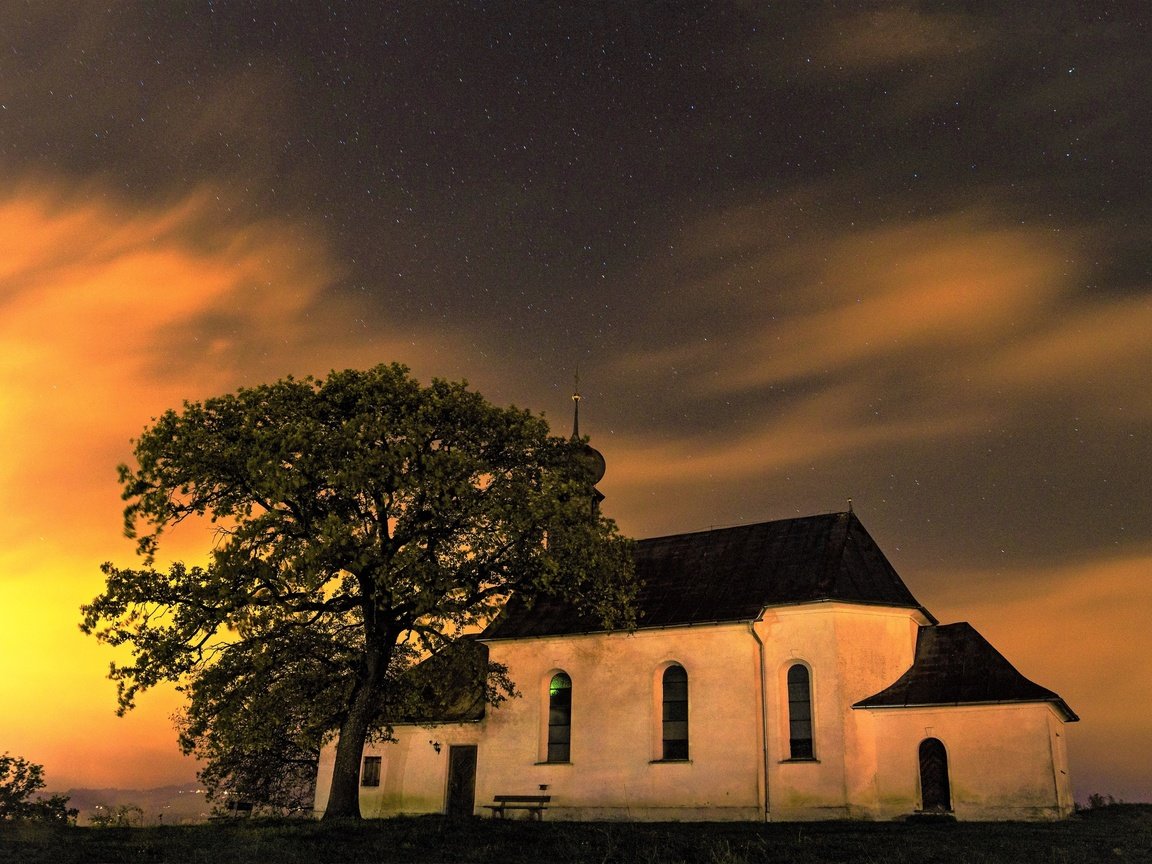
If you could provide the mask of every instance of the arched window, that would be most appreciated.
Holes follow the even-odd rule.
[[[688,678],[686,670],[681,665],[671,665],[664,671],[662,682],[662,735],[663,739],[662,756],[663,760],[687,760],[689,755],[688,706]]]
[[[945,812],[951,811],[950,790],[946,749],[938,738],[925,738],[919,746],[919,759],[922,811]]]
[[[549,714],[547,762],[570,762],[572,687],[572,680],[566,673],[560,672],[552,677],[549,688]]]
[[[801,664],[795,664],[788,669],[787,677],[790,759],[814,759],[811,687],[809,668]]]

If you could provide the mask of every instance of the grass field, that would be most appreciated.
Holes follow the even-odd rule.
[[[252,820],[204,825],[122,829],[66,828],[0,825],[0,861],[34,864],[99,864],[103,862],[175,862],[214,864],[381,862],[532,864],[699,862],[703,864],[874,862],[878,864],[1018,864],[1152,863],[1152,805],[1116,805],[1093,810],[1061,823],[870,823],[862,822],[754,824],[704,823],[537,823],[483,819],[454,822],[436,816],[349,824]]]

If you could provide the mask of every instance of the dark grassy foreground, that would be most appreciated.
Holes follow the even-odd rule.
[[[134,829],[53,828],[32,826],[0,826],[0,861],[60,864],[75,862],[178,862],[192,864],[250,864],[254,862],[298,862],[304,864],[334,862],[491,862],[495,864],[525,864],[539,862],[702,862],[706,864],[868,862],[879,864],[1000,864],[1091,864],[1095,862],[1152,862],[1152,805],[1117,805],[1095,809],[1062,823],[925,824],[844,822],[811,824],[564,823],[476,820],[457,822],[431,817],[348,824],[255,821]]]

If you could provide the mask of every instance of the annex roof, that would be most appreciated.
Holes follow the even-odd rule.
[[[641,540],[634,545],[637,577],[641,584],[637,600],[637,625],[639,629],[756,620],[765,607],[829,601],[918,609],[935,622],[914,597],[854,513],[841,512]],[[481,638],[498,639],[603,631],[604,626],[556,598],[540,597],[531,606],[515,597]]]
[[[485,684],[488,674],[488,647],[471,638],[462,638],[409,669],[394,682],[389,692],[389,699],[383,707],[380,716],[383,721],[391,724],[467,722],[481,720],[486,711]]]
[[[1026,678],[980,634],[967,621],[952,624],[920,627],[913,664],[894,684],[876,694],[854,704],[853,708],[887,708],[1002,703],[1051,702],[1071,723],[1080,719],[1060,696]]]

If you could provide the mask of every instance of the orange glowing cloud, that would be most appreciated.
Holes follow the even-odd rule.
[[[705,269],[689,263],[683,271],[706,273],[675,286],[669,310],[692,309],[706,298],[732,307],[709,310],[733,323],[717,337],[639,351],[619,362],[621,375],[676,368],[683,386],[697,399],[727,399],[760,393],[773,409],[741,435],[706,442],[686,440],[667,445],[672,452],[656,453],[651,441],[637,440],[626,463],[637,482],[649,482],[664,473],[734,476],[921,440],[958,435],[986,426],[1004,407],[1000,398],[990,398],[998,378],[1025,367],[1017,353],[1031,340],[1058,339],[1057,331],[1076,326],[1063,317],[1072,279],[1067,257],[1075,238],[1063,237],[1060,245],[1043,233],[1000,224],[988,214],[967,211],[948,218],[889,226],[832,237],[812,225],[783,245],[769,228],[780,217],[779,204],[730,212],[697,227],[683,255],[689,260],[710,255],[722,263]],[[895,380],[908,398],[880,407]],[[796,396],[778,404],[771,394],[795,389]]]
[[[0,675],[0,737],[6,748],[46,764],[52,784],[95,781],[126,784],[191,776],[192,769],[178,759],[168,715],[178,703],[170,690],[144,699],[134,717],[115,719],[114,688],[105,678],[110,653],[78,630],[79,608],[100,590],[102,560],[132,561],[132,545],[122,538],[116,464],[131,459],[130,439],[166,408],[252,383],[393,359],[385,339],[367,340],[353,325],[357,313],[327,291],[339,271],[322,244],[289,223],[219,224],[217,192],[203,191],[166,207],[129,210],[93,187],[68,195],[56,189],[27,187],[0,199],[0,472]],[[201,528],[173,536],[163,550],[168,557],[202,556],[210,541]]]
[[[4,527],[4,548],[14,549],[39,526],[69,521],[74,525],[70,548],[92,523],[90,513],[117,510],[117,497],[109,487],[115,464],[127,456],[127,439],[163,409],[247,380],[254,370],[242,367],[230,346],[241,336],[270,352],[296,329],[310,301],[325,284],[315,264],[322,256],[270,226],[232,237],[217,249],[193,240],[209,217],[205,197],[189,199],[168,210],[136,215],[88,200],[28,194],[0,202],[0,220],[5,225],[0,286],[0,389],[6,408],[0,419],[0,465],[5,510],[18,516]],[[229,325],[214,332],[204,322],[214,316],[226,316]],[[175,359],[166,359],[173,343],[183,348]]]
[[[710,437],[706,445],[688,438],[662,442],[646,438],[630,439],[620,435],[613,443],[613,461],[609,482],[637,488],[651,488],[672,484],[727,481],[832,459],[843,455],[911,441],[951,435],[977,421],[975,417],[909,417],[863,424],[856,422],[868,392],[849,386],[824,389],[793,406],[781,409],[743,435],[724,435],[719,441]]]
[[[980,47],[982,41],[974,31],[973,21],[955,13],[926,12],[909,5],[894,4],[842,16],[834,28],[828,28],[813,52],[832,69],[847,72],[964,55]]]
[[[1130,393],[1145,380],[1152,365],[1152,343],[1147,336],[1152,330],[1152,300],[1145,296],[1133,297],[1098,297],[1079,302],[1061,319],[1005,348],[975,372],[991,382],[1019,393],[1033,393],[1042,390],[1091,399],[1110,411],[1117,405],[1117,396]],[[1133,416],[1131,420],[1152,419],[1152,403],[1131,402],[1141,416]]]
[[[890,363],[915,353],[984,350],[990,342],[1012,338],[1029,321],[1043,314],[1044,306],[1058,296],[1064,282],[1064,256],[1048,239],[1031,232],[985,225],[966,213],[949,219],[856,233],[836,241],[822,240],[820,252],[808,245],[810,265],[803,283],[786,286],[783,305],[788,327],[765,325],[761,338],[751,345],[744,369],[725,380],[725,386],[750,387],[855,368],[863,364]]]
[[[714,270],[705,278],[680,286],[682,292],[693,297],[730,297],[726,284],[745,286],[735,300],[762,324],[734,345],[718,340],[630,358],[642,366],[672,364],[708,370],[736,350],[737,368],[728,367],[716,386],[739,389],[846,371],[877,362],[888,363],[922,350],[984,351],[990,343],[1016,338],[1068,289],[1069,279],[1066,246],[1075,240],[1062,237],[1062,247],[1040,232],[1002,226],[974,212],[831,237],[813,229],[811,236],[796,238],[785,248],[775,240],[770,226],[776,212],[751,207],[700,227],[698,241],[688,246],[688,256],[721,246],[739,263]]]
[[[979,430],[1020,405],[1019,395],[1059,391],[1063,399],[1104,399],[1137,385],[1152,360],[1152,304],[1147,299],[1083,294],[1091,230],[1059,233],[1007,224],[990,211],[972,208],[941,218],[888,225],[832,236],[810,223],[783,243],[773,229],[787,208],[779,201],[727,212],[692,229],[670,277],[685,273],[656,314],[652,330],[680,332],[669,320],[709,303],[708,316],[730,322],[724,330],[675,344],[641,348],[618,362],[617,373],[646,375],[675,368],[680,386],[696,399],[726,399],[796,391],[749,431],[723,442],[709,440],[707,459],[689,459],[702,442],[687,440],[668,445],[673,450],[649,461],[639,454],[653,452],[652,442],[637,440],[627,471],[682,471],[739,475],[752,465],[798,464],[840,453]],[[893,384],[905,398],[892,401]]]

